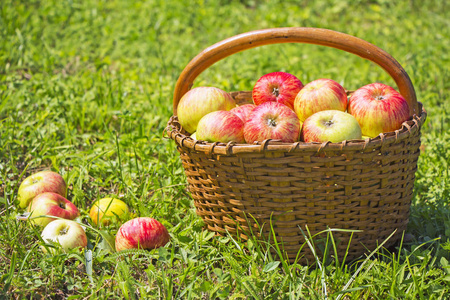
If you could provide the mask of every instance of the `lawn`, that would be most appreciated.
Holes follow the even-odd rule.
[[[216,1],[178,1],[172,0],[136,1],[72,0],[24,1],[2,0],[0,7],[0,298],[25,299],[83,299],[87,298],[154,299],[450,299],[450,31],[449,5],[444,0],[279,1],[224,0]],[[324,264],[288,264],[282,257],[268,254],[255,245],[205,231],[187,189],[185,174],[174,142],[164,136],[163,132],[172,113],[172,95],[177,78],[190,59],[207,47],[230,36],[257,29],[290,26],[327,28],[353,35],[375,44],[395,57],[410,76],[419,100],[428,112],[427,120],[422,130],[422,143],[415,183],[410,219],[403,243],[392,249],[380,249],[368,259],[364,257],[347,263],[328,261]],[[305,83],[318,78],[333,78],[351,91],[376,80],[396,87],[394,82],[380,67],[353,55],[331,48],[302,44],[283,44],[260,47],[236,54],[213,65],[198,77],[194,86],[210,85],[229,91],[250,91],[256,80],[265,73],[283,71],[294,74]],[[85,223],[93,257],[91,264],[86,265],[84,254],[76,251],[47,256],[41,249],[40,229],[15,218],[23,211],[18,206],[17,192],[22,179],[45,168],[62,174],[68,185],[68,197],[81,211],[80,222]],[[106,233],[115,234],[120,223],[98,229],[89,223],[88,212],[93,201],[108,196],[120,198],[127,203],[136,216],[149,216],[160,220],[169,230],[172,240],[167,246],[156,250],[115,253],[100,241]]]

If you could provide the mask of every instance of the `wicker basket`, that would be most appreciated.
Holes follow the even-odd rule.
[[[208,229],[222,235],[229,233],[247,239],[250,233],[270,240],[272,227],[278,242],[282,242],[283,249],[292,262],[298,257],[303,261],[314,259],[301,231],[307,225],[312,235],[328,228],[361,230],[353,234],[349,247],[351,232],[341,231],[334,232],[333,236],[337,243],[338,256],[343,257],[349,246],[347,259],[354,259],[375,248],[395,231],[384,247],[389,247],[396,243],[406,228],[408,221],[420,143],[420,130],[426,118],[426,113],[421,104],[417,102],[414,89],[408,76],[398,62],[383,50],[361,39],[331,30],[312,28],[276,28],[249,32],[229,38],[206,49],[194,58],[185,68],[179,78],[174,93],[174,114],[169,121],[166,131],[168,136],[176,142],[198,214],[204,221]],[[181,127],[176,118],[177,105],[182,95],[188,91],[196,77],[204,70],[222,58],[246,49],[274,43],[308,43],[332,47],[352,53],[374,62],[383,68],[395,81],[402,95],[416,104],[411,109],[411,119],[403,123],[402,128],[394,132],[384,133],[373,139],[345,141],[341,143],[282,143],[270,140],[255,144],[214,143],[192,140]],[[241,104],[251,102],[251,92],[232,92],[232,96]]]

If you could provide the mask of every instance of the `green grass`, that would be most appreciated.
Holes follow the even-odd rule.
[[[99,0],[25,1],[4,0],[0,4],[0,298],[116,298],[249,299],[416,299],[449,299],[450,289],[450,108],[449,60],[450,43],[448,6],[445,1],[387,1],[383,0],[333,1],[214,1],[103,1]],[[250,30],[286,26],[303,26],[329,28],[362,38],[384,49],[396,58],[410,75],[419,98],[429,114],[422,132],[423,150],[419,159],[407,241],[389,251],[381,249],[370,258],[348,263],[313,263],[308,266],[290,265],[255,242],[244,243],[228,237],[218,238],[202,229],[203,224],[186,189],[186,179],[174,142],[163,137],[163,131],[172,113],[172,94],[177,78],[190,59],[207,47],[225,38]],[[114,234],[120,224],[112,225],[100,232],[88,226],[87,230],[93,250],[92,276],[86,273],[85,257],[77,252],[48,256],[41,251],[40,231],[25,222],[16,222],[18,185],[26,176],[43,169],[51,169],[63,175],[69,186],[68,197],[82,212],[81,222],[88,224],[87,212],[94,200],[108,196],[119,197],[127,202],[136,215],[155,217],[166,225],[173,239],[167,247],[147,252],[111,253],[101,238],[107,232]],[[230,91],[251,89],[256,79],[268,72],[285,71],[297,75],[304,83],[322,77],[336,80],[351,90],[376,80],[396,86],[386,73],[374,64],[335,49],[303,44],[284,44],[267,46],[242,52],[217,63],[198,77],[195,85],[211,85]]]

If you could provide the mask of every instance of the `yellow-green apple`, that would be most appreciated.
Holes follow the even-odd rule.
[[[294,111],[286,105],[276,102],[269,101],[259,105],[253,109],[244,125],[244,137],[246,142],[250,144],[256,141],[262,141],[268,139],[280,140],[283,142],[294,142],[298,141],[302,125]]]
[[[212,112],[206,115],[199,121],[196,133],[196,137],[198,140],[202,140],[210,142],[221,142],[226,143],[228,142],[245,143],[243,129],[244,123],[238,116],[233,113],[229,111],[220,110],[218,111]]]
[[[303,124],[301,135],[301,140],[305,142],[325,142],[329,141],[335,143],[341,142],[345,140],[360,139],[362,136],[360,127],[356,119],[348,113],[337,110],[327,110],[323,111],[320,111],[307,118]]]
[[[277,102],[286,105],[292,109],[293,109],[294,100],[299,91],[303,88],[302,82],[295,76],[286,72],[272,72],[274,73],[269,73],[259,78],[253,88],[252,93],[253,102],[257,105],[267,102]]]
[[[191,134],[190,137],[195,140],[197,140],[196,133],[197,132],[195,132]]]
[[[62,249],[66,252],[72,249],[83,247],[83,248],[87,246],[87,237],[83,227],[76,222],[71,220],[62,219],[58,219],[48,224],[43,230],[41,234],[42,239],[47,242],[57,243],[61,245]],[[42,251],[47,253],[47,248],[49,248],[51,253],[56,253],[56,249],[43,246],[41,246]]]
[[[360,124],[363,136],[375,137],[381,133],[386,132],[394,131],[401,128],[403,122],[409,120],[410,110],[408,103],[403,96],[390,86],[380,83],[373,83],[364,86],[356,90],[349,99],[348,112],[354,116]]]
[[[100,223],[103,225],[108,225],[116,221],[124,220],[128,217],[129,213],[129,209],[127,204],[121,200],[114,198],[102,198],[97,201],[92,205],[89,213],[89,217],[96,226]]]
[[[64,197],[58,194],[50,192],[46,192],[36,196],[30,203],[27,210],[30,214],[29,219],[31,223],[44,227],[51,222],[57,220],[51,216],[61,218],[68,219],[72,220],[79,216],[79,211],[75,205]]]
[[[247,119],[250,112],[257,106],[253,104],[243,104],[245,105],[238,106],[230,110],[230,112],[234,113],[236,115],[244,122],[246,122]]]
[[[347,97],[345,89],[340,84],[333,80],[329,79],[317,79],[305,85],[301,91],[296,96],[294,103],[294,109],[301,122],[303,122],[310,116],[318,111],[329,110],[335,110],[346,111],[347,107]]]
[[[169,234],[165,226],[155,219],[148,217],[138,217],[130,220],[124,223],[119,229],[116,235],[115,243],[116,251],[119,251],[127,249],[154,249],[166,245],[170,239]]]
[[[29,176],[25,179],[23,181],[19,187],[18,192],[19,207],[26,208],[32,199],[39,194],[46,192],[53,192],[65,197],[67,189],[66,184],[62,176],[55,172],[47,170],[48,171],[42,171]]]
[[[215,87],[197,87],[191,90],[190,90],[181,98],[177,107],[177,113],[178,119],[181,125],[187,132],[192,133],[196,131],[198,123],[202,117],[211,112],[220,110],[224,110],[228,111],[235,107],[236,107],[236,102],[227,92]]]

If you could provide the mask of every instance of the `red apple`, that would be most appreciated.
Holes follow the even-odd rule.
[[[66,184],[62,176],[55,172],[47,170],[48,171],[42,171],[29,176],[25,179],[23,181],[19,187],[18,192],[19,207],[26,208],[32,199],[39,194],[46,192],[53,192],[65,197],[67,188],[66,189]]]
[[[333,80],[329,79],[317,79],[305,85],[303,89],[297,94],[294,103],[294,109],[300,121],[304,122],[307,118],[318,111],[329,110],[335,110],[346,111],[347,107],[347,97],[345,89],[340,84]]]
[[[280,140],[283,142],[294,142],[298,141],[301,128],[301,123],[294,111],[287,106],[283,104],[275,102],[265,102],[265,103],[258,105],[250,114],[244,125],[244,137],[246,142],[250,144],[256,141],[262,141],[268,139],[273,139]]]
[[[119,251],[127,249],[153,249],[161,247],[165,245],[169,242],[170,238],[169,234],[165,226],[155,219],[147,217],[140,217],[128,221],[120,227],[117,233],[115,243],[116,251]]]
[[[50,217],[51,216],[72,220],[79,216],[79,212],[76,206],[68,200],[62,196],[58,194],[50,192],[46,192],[38,195],[31,201],[27,209],[27,211],[31,213],[29,217],[31,223],[45,227],[49,223],[57,219]],[[39,217],[43,215],[47,215],[49,217]]]
[[[246,122],[247,119],[250,112],[257,106],[253,104],[243,104],[245,105],[238,106],[230,110],[230,112],[234,113],[236,115],[244,122]]]
[[[66,252],[72,249],[83,247],[87,247],[87,237],[85,232],[81,225],[80,225],[74,221],[68,220],[58,219],[48,224],[42,231],[41,236],[44,241],[50,242],[54,242],[59,243],[64,251]],[[45,252],[47,252],[47,247],[42,246],[41,249]],[[50,248],[50,253],[56,253],[55,249]]]
[[[177,107],[177,113],[179,122],[184,129],[191,134],[196,131],[198,123],[202,117],[211,112],[220,110],[224,110],[228,111],[235,107],[236,107],[236,102],[228,93],[218,88],[212,87],[197,87],[187,92],[180,100]]]
[[[335,143],[341,142],[345,140],[361,139],[361,129],[356,119],[348,113],[337,110],[326,110],[324,111],[320,111],[307,118],[303,124],[301,135],[301,139],[305,142],[325,142],[329,141]]]
[[[258,79],[252,91],[252,97],[255,104],[259,105],[266,102],[277,102],[286,105],[292,109],[293,109],[294,102],[295,98],[299,91],[303,88],[303,84],[298,78],[291,74],[284,72],[274,72],[265,75]]]
[[[221,142],[226,143],[231,141],[238,143],[245,143],[243,129],[244,123],[238,116],[233,113],[229,111],[222,111],[218,111],[212,112],[206,115],[199,121],[196,133],[196,139],[201,140],[212,142]]]
[[[353,93],[350,98],[348,108],[348,112],[356,118],[361,127],[363,136],[375,137],[381,133],[386,132],[394,131],[401,128],[403,122],[409,120],[409,107],[408,103],[403,96],[390,86],[380,83],[373,83],[360,88]]]

